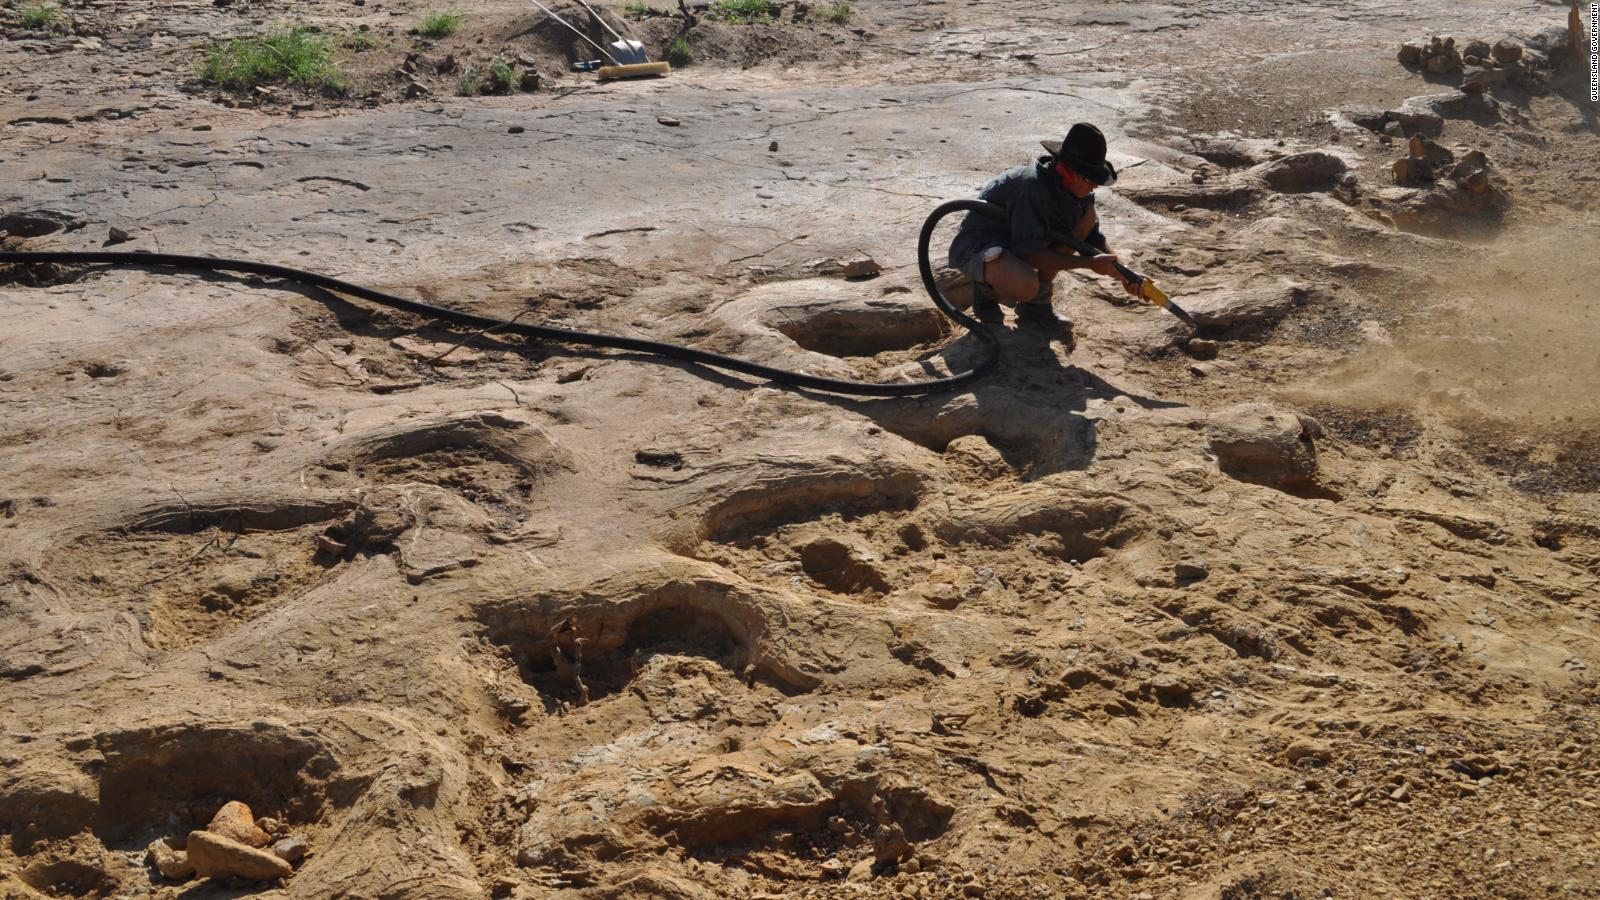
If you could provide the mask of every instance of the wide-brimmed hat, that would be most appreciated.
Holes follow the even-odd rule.
[[[1044,147],[1056,161],[1067,164],[1085,178],[1099,185],[1111,185],[1117,178],[1115,170],[1106,159],[1107,144],[1103,133],[1094,125],[1080,122],[1071,126],[1063,141],[1041,141]]]

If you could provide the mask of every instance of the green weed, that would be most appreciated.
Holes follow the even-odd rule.
[[[690,63],[693,57],[693,48],[688,33],[681,33],[672,40],[667,49],[667,58],[672,65],[681,67]]]
[[[634,2],[627,4],[624,8],[624,12],[628,15],[639,18],[649,15],[653,12],[653,8],[646,2]]]
[[[239,90],[248,90],[263,83],[282,82],[303,87],[342,92],[346,86],[344,76],[333,62],[328,40],[305,27],[288,27],[275,30],[265,35],[232,39],[211,49],[199,68],[200,77],[207,82]]]
[[[713,17],[732,24],[772,24],[775,20],[780,8],[774,0],[717,0],[711,4],[710,13]]]
[[[56,4],[47,2],[41,2],[22,8],[20,12],[20,24],[27,29],[47,31],[55,31],[65,26],[60,17],[60,8]]]
[[[368,32],[354,32],[348,36],[345,42],[346,47],[360,53],[377,47],[377,40]]]
[[[482,73],[470,66],[463,68],[457,80],[457,95],[462,96],[474,96],[480,93],[484,84],[484,79]]]
[[[432,38],[442,38],[450,36],[457,32],[464,20],[465,16],[452,10],[432,13],[425,17],[417,27],[417,32],[424,36]]]
[[[822,10],[819,16],[823,21],[833,24],[844,25],[849,23],[853,15],[853,11],[848,0],[840,0]]]
[[[501,57],[496,56],[492,61],[489,68],[489,84],[492,91],[499,93],[510,92],[517,80],[516,71],[508,61]]]

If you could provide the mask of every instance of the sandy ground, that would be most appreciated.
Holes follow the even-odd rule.
[[[663,80],[600,85],[563,70],[570,46],[519,3],[474,6],[460,35],[432,44],[405,34],[425,5],[233,2],[69,4],[66,34],[4,29],[0,45],[0,216],[50,209],[66,224],[8,247],[136,249],[263,258],[482,313],[677,341],[822,374],[880,379],[962,367],[976,347],[943,326],[918,285],[913,248],[921,218],[1085,119],[1107,131],[1123,179],[1098,197],[1110,243],[1198,315],[1207,344],[1101,283],[1062,277],[1055,302],[1078,321],[1075,347],[1005,324],[999,368],[967,392],[909,400],[843,399],[632,356],[472,336],[425,321],[276,281],[134,270],[0,270],[0,896],[1477,898],[1600,896],[1600,628],[1599,183],[1596,111],[1558,72],[1551,92],[1501,89],[1493,116],[1443,118],[1441,146],[1485,152],[1510,208],[1421,231],[1397,228],[1410,195],[1389,174],[1407,144],[1352,120],[1454,86],[1395,61],[1402,39],[1532,36],[1567,20],[1556,3],[1170,3],[860,2],[850,24],[701,25],[697,60]],[[347,97],[227,95],[197,83],[192,67],[206,41],[293,19],[376,40],[340,51],[355,80]],[[167,880],[145,862],[152,840],[183,840],[234,799],[310,844],[291,878]],[[459,98],[451,72],[501,55],[542,73],[539,91]],[[660,52],[677,23],[616,16]],[[863,255],[883,274],[846,281],[829,261]],[[1309,151],[1341,171],[1304,174]]]

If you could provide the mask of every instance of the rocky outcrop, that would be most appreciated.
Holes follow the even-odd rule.
[[[1235,479],[1291,492],[1302,491],[1314,485],[1318,470],[1315,436],[1322,430],[1313,419],[1264,403],[1243,403],[1214,412],[1207,420],[1206,429],[1209,450],[1217,458],[1219,469]]]
[[[1402,230],[1415,232],[1446,233],[1500,214],[1510,205],[1509,197],[1493,175],[1487,156],[1480,151],[1471,151],[1458,158],[1452,151],[1418,134],[1408,142],[1408,154],[1393,164],[1394,182],[1400,187],[1379,193],[1379,198],[1391,205],[1384,215]]]

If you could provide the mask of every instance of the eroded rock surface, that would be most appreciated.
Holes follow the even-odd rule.
[[[6,27],[0,46],[0,221],[6,248],[164,250],[280,261],[486,316],[672,341],[830,377],[907,381],[962,371],[983,347],[931,309],[912,252],[922,219],[939,200],[965,196],[1079,119],[1105,128],[1120,178],[1096,198],[1110,246],[1194,313],[1198,332],[1104,280],[1070,272],[1055,283],[1055,304],[1078,322],[1075,348],[1005,319],[995,368],[961,390],[915,398],[842,398],[674,362],[462,329],[272,279],[60,265],[0,269],[0,609],[0,895],[129,896],[263,890],[292,897],[754,897],[1579,896],[1589,888],[1600,820],[1592,806],[1600,546],[1593,451],[1595,356],[1581,288],[1592,282],[1595,136],[1576,95],[1568,32],[1551,6],[1360,0],[1326,17],[1287,2],[1228,4],[853,4],[849,24],[789,3],[771,24],[733,24],[711,10],[601,13],[658,57],[683,33],[697,57],[665,79],[601,84],[568,69],[575,41],[524,3],[476,5],[452,37],[409,35],[429,9],[414,3],[275,7],[269,20],[315,21],[353,81],[342,97],[280,84],[226,91],[195,82],[199,44],[268,26],[259,5],[135,3],[64,9],[59,30]],[[1463,38],[1418,49],[1415,72],[1397,67],[1392,48],[1445,25]],[[499,56],[514,75],[473,82]]]

